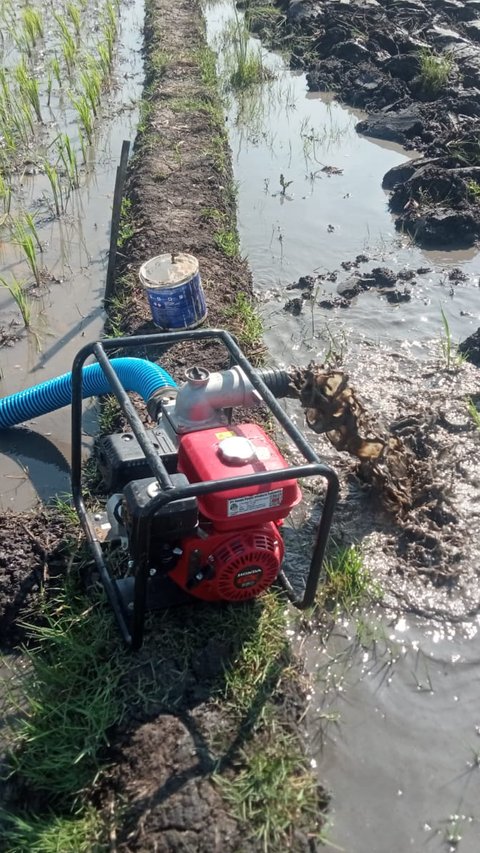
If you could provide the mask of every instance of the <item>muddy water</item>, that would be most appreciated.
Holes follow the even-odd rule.
[[[459,849],[467,853],[478,851],[480,834],[478,801],[480,734],[478,703],[478,642],[460,642],[448,635],[453,632],[405,617],[388,621],[380,614],[370,614],[358,625],[338,625],[326,648],[320,650],[313,641],[308,644],[309,669],[316,675],[311,707],[310,734],[320,773],[332,790],[330,838],[344,850],[353,853],[400,853],[404,851],[441,851]]]
[[[478,282],[480,261],[477,251],[433,253],[416,248],[395,231],[381,184],[385,171],[415,155],[394,145],[359,137],[354,128],[362,114],[342,107],[327,96],[309,96],[304,76],[289,73],[282,59],[262,49],[264,65],[275,73],[275,79],[242,98],[229,96],[228,120],[238,198],[241,252],[248,257],[266,328],[266,340],[274,362],[304,364],[312,358],[320,361],[329,348],[338,353],[365,401],[387,420],[415,410],[415,398],[427,404],[442,397],[457,407],[454,417],[464,421],[464,397],[479,388],[473,367],[462,383],[451,376],[446,385],[439,369],[442,306],[455,341],[463,339],[479,326]],[[342,531],[349,540],[363,543],[367,565],[379,579],[385,606],[337,627],[325,644],[315,632],[301,640],[314,681],[309,714],[312,765],[332,793],[330,840],[347,853],[393,853],[454,850],[475,853],[480,849],[478,681],[480,674],[478,563],[478,438],[463,447],[465,471],[457,467],[450,437],[445,459],[462,512],[458,530],[466,542],[461,561],[465,573],[455,592],[432,592],[421,580],[396,574],[396,558],[373,513],[362,509],[348,493],[341,496]],[[362,294],[345,309],[323,310],[307,301],[299,317],[284,311],[285,300],[300,293],[285,287],[303,275],[336,271],[336,281],[324,281],[316,297],[335,296],[339,285],[350,275],[341,265],[361,254],[368,258],[358,272],[384,265],[394,270],[428,268],[408,284],[412,300],[393,306],[373,290]],[[228,75],[228,46],[224,33],[235,17],[232,3],[208,4],[206,11],[209,42],[220,51],[219,67]],[[404,614],[406,591],[422,610],[438,617],[429,621]],[[310,436],[328,462],[337,466],[339,460],[328,444]],[[301,534],[299,546],[289,541],[295,564],[306,551]],[[470,621],[449,623],[449,614],[460,615],[470,609],[474,614]],[[342,172],[328,176],[323,167],[334,166]],[[460,267],[466,278],[458,280],[451,270]]]
[[[381,188],[384,172],[414,155],[391,143],[375,141],[356,135],[355,126],[364,114],[342,107],[328,95],[308,94],[305,75],[289,73],[282,58],[262,50],[264,66],[274,74],[276,79],[237,98],[231,98],[228,119],[235,174],[238,185],[239,226],[243,252],[248,256],[259,298],[264,302],[263,314],[275,357],[283,354],[286,348],[307,356],[327,342],[326,326],[335,326],[354,338],[363,335],[376,341],[393,342],[436,337],[441,327],[440,305],[445,307],[453,336],[462,339],[478,327],[480,316],[478,297],[479,254],[474,250],[459,252],[426,252],[414,247],[397,233],[387,207],[387,195]],[[307,306],[300,317],[292,317],[282,309],[289,295],[284,288],[302,275],[338,271],[338,280],[320,286],[317,297],[336,295],[338,284],[349,275],[341,269],[341,261],[353,261],[358,254],[366,254],[369,260],[358,271],[365,272],[374,267],[387,266],[395,270],[431,267],[431,272],[417,276],[411,288],[411,301],[394,307],[373,291],[361,294],[349,308],[327,311]],[[232,3],[207,5],[209,43],[220,48],[224,73],[228,75],[229,50],[224,41],[225,30],[234,20]],[[461,265],[468,280],[452,284],[448,277],[452,268]],[[342,174],[321,172],[325,166],[335,166]],[[280,175],[288,186],[282,191]]]
[[[45,274],[41,287],[30,291],[32,302],[32,332],[23,333],[17,308],[4,288],[0,290],[0,308],[3,326],[10,332],[18,333],[20,339],[0,350],[0,394],[5,396],[57,376],[69,370],[76,353],[84,343],[101,336],[103,329],[103,304],[113,190],[122,139],[134,139],[138,115],[137,105],[143,86],[142,38],[144,10],[142,0],[122,5],[113,87],[104,97],[102,114],[88,158],[89,170],[81,176],[81,188],[73,192],[65,213],[61,218],[53,218],[45,199],[49,194],[49,186],[44,174],[24,175],[16,191],[23,207],[37,213],[37,230],[44,249],[41,259]],[[0,439],[0,501],[3,508],[13,506],[18,510],[32,506],[38,498],[49,499],[53,494],[69,493],[69,451],[70,411],[66,409],[29,422],[24,427],[2,432]],[[11,273],[24,280],[28,278],[28,269],[17,247],[3,241],[0,245],[0,262],[5,278]],[[73,142],[77,142],[73,111],[68,108],[62,110],[52,98],[52,113],[61,113]],[[85,430],[93,432],[95,415],[92,409],[85,419]],[[41,113],[48,114],[44,105]]]

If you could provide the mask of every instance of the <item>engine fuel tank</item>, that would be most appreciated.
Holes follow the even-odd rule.
[[[259,425],[248,423],[204,430],[184,435],[180,438],[178,462],[178,470],[186,475],[190,482],[206,482],[267,471],[276,471],[289,466],[276,446]],[[203,516],[212,522],[217,530],[231,530],[283,519],[302,498],[296,479],[287,479],[283,481],[242,488],[237,488],[198,497],[199,510]]]

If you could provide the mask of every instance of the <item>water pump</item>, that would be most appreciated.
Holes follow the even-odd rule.
[[[126,642],[133,648],[141,646],[146,610],[201,600],[207,602],[243,602],[256,597],[277,581],[282,584],[298,608],[310,607],[314,599],[338,489],[336,473],[323,464],[276,400],[288,395],[289,377],[285,371],[254,369],[231,336],[220,329],[158,334],[99,342],[83,348],[75,360],[72,375],[72,487],[75,504],[95,558],[99,574]],[[187,369],[184,383],[177,388],[172,381],[159,384],[146,402],[155,425],[151,430],[144,427],[107,354],[108,349],[156,347],[207,339],[219,340],[230,355],[231,368],[213,373],[198,367]],[[103,513],[87,513],[82,491],[81,434],[82,410],[82,371],[85,360],[93,354],[102,368],[130,426],[126,432],[104,436],[97,443],[98,461],[109,496]],[[282,524],[302,498],[297,479],[315,475],[327,480],[324,503],[309,567],[299,584],[282,569],[284,547]],[[248,408],[265,403],[306,461],[291,467],[271,437],[249,417],[239,422],[231,416],[236,407]],[[120,542],[128,556],[128,568],[122,577],[111,577],[104,542]]]

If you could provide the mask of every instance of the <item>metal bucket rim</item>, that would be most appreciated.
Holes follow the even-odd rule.
[[[146,266],[159,259],[167,258],[171,258],[171,253],[163,253],[144,261],[139,270],[139,277],[142,285],[147,289],[159,289],[170,288],[172,289],[187,283],[195,277],[200,275],[198,259],[194,256],[188,253],[179,253],[174,257],[192,259],[194,262],[195,270],[183,277],[180,281],[172,282],[160,282],[152,280],[145,271]]]

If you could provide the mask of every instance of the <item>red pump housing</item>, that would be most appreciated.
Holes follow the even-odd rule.
[[[234,489],[198,497],[200,535],[185,538],[182,544],[182,554],[176,566],[168,575],[173,581],[192,595],[207,601],[240,601],[256,597],[275,581],[283,561],[284,547],[278,526],[301,499],[301,492],[295,479],[287,479],[279,482]],[[181,437],[178,458],[178,471],[185,474],[190,483],[218,480],[265,471],[276,471],[289,466],[276,446],[257,424],[247,423],[226,428],[220,427],[191,433]]]

